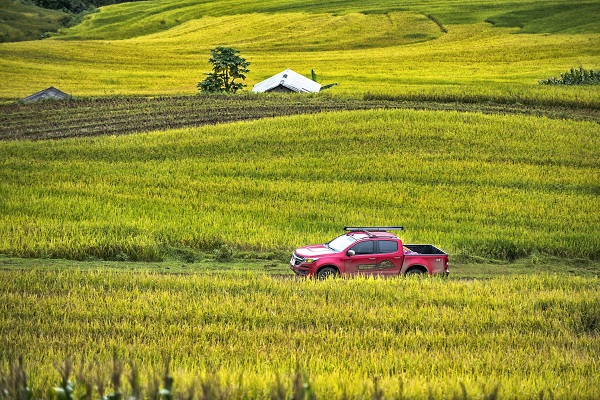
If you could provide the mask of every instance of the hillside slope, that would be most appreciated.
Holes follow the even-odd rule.
[[[600,65],[600,36],[595,19],[598,0],[571,3],[564,0],[511,2],[504,0],[491,4],[468,0],[459,3],[443,1],[390,2],[381,0],[332,2],[302,2],[295,0],[265,2],[159,0],[103,7],[99,13],[88,16],[83,24],[63,31],[53,39],[40,42],[0,44],[0,99],[21,98],[51,85],[76,96],[192,94],[197,91],[196,84],[210,68],[207,62],[211,48],[221,45],[236,47],[251,62],[248,87],[288,67],[306,76],[314,68],[324,83],[339,83],[332,93],[361,94],[366,92],[404,94],[426,98],[460,99],[467,97],[472,101],[487,101],[496,96],[512,97],[516,103],[521,98],[564,99],[589,103],[598,98],[598,89],[540,88],[537,82],[579,65],[590,68]]]
[[[95,15],[76,28],[65,31],[65,37],[81,39],[121,39],[137,37],[152,33],[158,33],[189,21],[210,17],[244,16],[258,13],[267,16],[298,13],[341,16],[357,13],[374,16],[407,11],[434,16],[441,24],[469,24],[487,21],[503,27],[517,27],[528,33],[600,33],[597,18],[600,12],[600,3],[596,0],[587,0],[575,2],[564,0],[553,0],[541,2],[533,0],[522,0],[517,3],[509,0],[496,1],[492,3],[475,0],[467,0],[459,2],[450,2],[446,0],[422,1],[403,1],[391,2],[383,0],[359,0],[324,2],[315,0],[295,0],[253,1],[225,0],[201,2],[190,0],[163,0],[150,2],[121,4],[116,6],[105,7],[99,15]],[[259,29],[264,30],[269,28],[260,24]]]
[[[342,225],[384,225],[398,222],[406,226],[405,241],[433,242],[451,253],[509,259],[540,254],[577,258],[600,258],[598,199],[600,176],[598,152],[600,131],[598,123],[565,121],[527,116],[505,116],[441,111],[373,110],[306,115],[143,134],[35,142],[19,141],[0,143],[0,187],[4,212],[0,219],[0,253],[17,256],[148,260],[159,259],[175,249],[214,250],[223,245],[254,251],[287,251],[301,243],[318,243],[337,234]]]

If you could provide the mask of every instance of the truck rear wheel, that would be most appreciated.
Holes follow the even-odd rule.
[[[332,278],[339,276],[339,273],[337,269],[333,267],[324,267],[317,272],[317,277],[319,280],[323,280],[331,277]]]
[[[424,276],[427,272],[424,268],[414,267],[405,272],[405,275],[410,276]]]

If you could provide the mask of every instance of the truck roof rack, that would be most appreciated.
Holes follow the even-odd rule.
[[[370,232],[368,231],[375,232],[385,232],[389,230],[403,230],[405,229],[401,226],[381,226],[361,227],[357,227],[345,226],[343,231],[361,231]]]

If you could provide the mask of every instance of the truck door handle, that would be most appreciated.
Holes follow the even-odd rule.
[[[376,258],[374,257],[370,258],[368,259],[370,260],[376,260]]]
[[[400,259],[403,257],[397,256],[395,257],[393,258],[395,259]]]

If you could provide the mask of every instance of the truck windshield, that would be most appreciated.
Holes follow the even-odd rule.
[[[326,244],[328,247],[335,251],[339,252],[343,250],[356,241],[357,240],[352,237],[347,235],[343,235],[334,239],[330,242]]]

